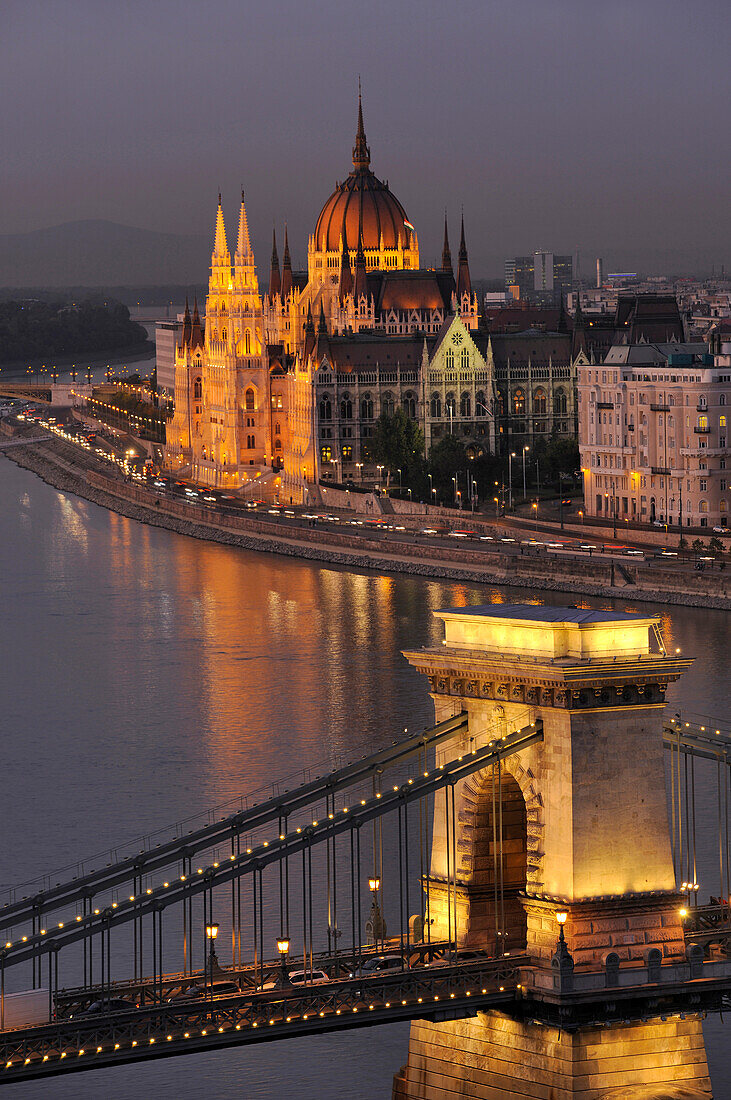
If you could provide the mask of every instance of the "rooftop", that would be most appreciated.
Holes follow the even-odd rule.
[[[445,608],[436,610],[434,614],[476,615],[493,618],[504,618],[525,620],[533,622],[587,624],[613,622],[638,622],[642,617],[632,613],[604,610],[582,609],[571,607],[555,607],[540,605],[512,605],[508,604],[496,605],[489,604],[462,608]]]

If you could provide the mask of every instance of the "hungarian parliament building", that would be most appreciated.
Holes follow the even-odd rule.
[[[402,409],[423,431],[426,453],[449,432],[458,437],[472,458],[486,452],[518,450],[541,434],[576,433],[576,389],[574,360],[585,347],[580,326],[560,309],[542,310],[539,324],[526,309],[506,309],[502,324],[491,324],[472,287],[463,220],[456,263],[452,260],[445,218],[441,267],[421,269],[417,233],[398,199],[372,171],[360,103],[351,171],[326,200],[308,242],[306,273],[293,271],[286,231],[281,264],[274,239],[267,291],[260,292],[245,203],[241,196],[235,252],[231,258],[219,195],[207,298],[202,316],[196,302],[174,333],[174,416],[168,425],[165,457],[168,469],[201,484],[238,491],[255,481],[275,483],[281,499],[305,502],[309,485],[326,475],[337,481],[361,480],[369,465],[368,443],[380,415]]]

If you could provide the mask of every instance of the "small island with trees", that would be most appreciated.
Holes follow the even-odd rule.
[[[120,302],[92,297],[80,302],[68,302],[61,300],[19,299],[0,301],[0,363],[12,363],[43,358],[49,360],[105,352],[140,350],[146,345],[147,333],[142,326],[131,320],[128,308]]]

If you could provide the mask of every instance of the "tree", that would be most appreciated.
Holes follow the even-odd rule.
[[[720,539],[714,536],[710,539],[709,544],[709,549],[716,553],[716,554],[724,552],[724,546]]]
[[[376,421],[374,433],[368,445],[369,458],[372,462],[383,465],[394,474],[399,468],[402,472],[402,481],[407,482],[419,468],[424,446],[423,435],[416,421],[409,418],[402,409],[397,409],[393,415],[383,414]]]
[[[695,538],[692,544],[692,549],[697,553],[701,553],[705,548],[703,541],[699,538]]]
[[[435,486],[444,495],[451,495],[453,491],[452,478],[466,471],[470,463],[464,446],[459,439],[449,433],[431,448],[428,465],[430,474],[432,474]]]

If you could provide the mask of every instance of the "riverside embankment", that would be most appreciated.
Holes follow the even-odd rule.
[[[557,558],[540,551],[511,552],[495,549],[474,549],[462,542],[448,548],[416,540],[415,533],[386,541],[371,532],[356,535],[323,527],[293,526],[247,514],[240,515],[159,496],[136,483],[129,483],[107,471],[96,458],[53,436],[44,442],[9,448],[5,455],[58,489],[70,492],[135,520],[192,537],[263,552],[321,561],[355,568],[415,574],[435,578],[514,585],[539,591],[559,591],[592,596],[617,596],[634,600],[731,610],[730,587],[726,571],[695,573],[649,561],[632,566],[595,556],[591,559]],[[0,430],[4,436],[19,438],[28,431],[3,421]]]

